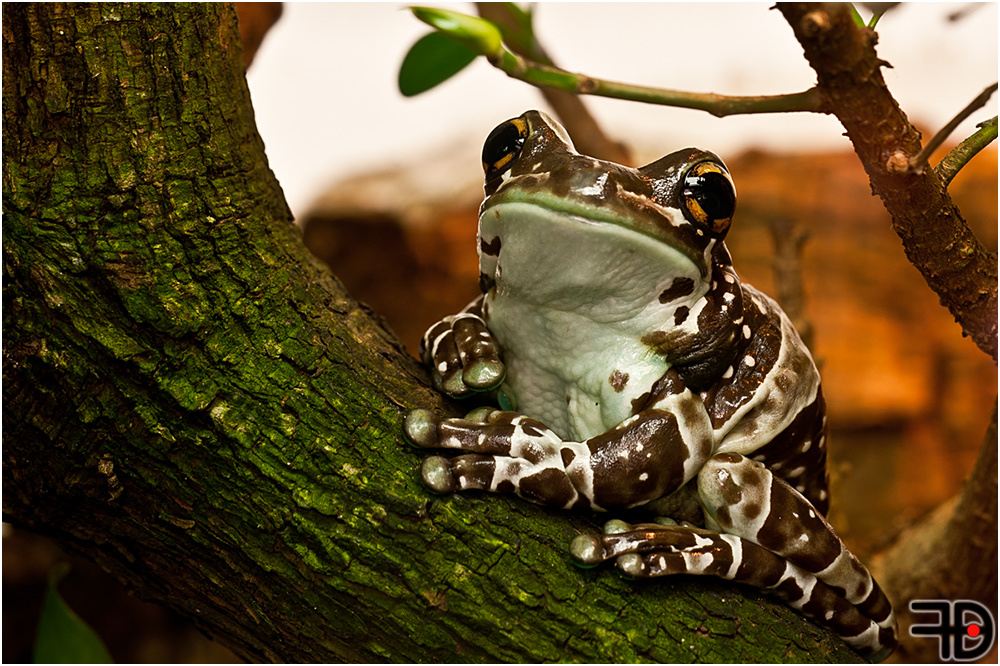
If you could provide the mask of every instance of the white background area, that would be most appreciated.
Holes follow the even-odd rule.
[[[430,30],[399,3],[286,3],[283,16],[267,36],[248,74],[259,130],[265,142],[270,163],[296,216],[302,216],[332,182],[361,172],[448,155],[464,161],[478,174],[482,140],[495,125],[530,108],[545,107],[536,89],[507,77],[481,59],[442,85],[415,98],[404,98],[397,89],[398,68],[411,43]],[[784,18],[767,3],[550,3],[535,5],[535,32],[556,63],[565,69],[614,80],[689,91],[741,95],[792,93],[809,88],[816,80]],[[913,3],[890,10],[878,24],[878,55],[894,67],[882,71],[890,89],[910,119],[922,127],[926,140],[987,86],[997,80],[997,4],[983,4],[957,23],[946,20],[949,13],[969,7],[964,3]],[[641,155],[661,155],[692,144],[727,157],[749,148],[802,153],[850,148],[840,125],[833,117],[804,113],[716,118],[704,112],[588,97],[589,107],[609,134],[636,147]],[[997,114],[996,96],[951,136],[957,141],[975,131],[975,124]],[[471,3],[426,3],[474,14]]]

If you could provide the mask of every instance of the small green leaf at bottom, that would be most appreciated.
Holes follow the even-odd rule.
[[[103,643],[93,630],[68,606],[58,593],[57,584],[68,571],[68,566],[57,566],[50,575],[48,587],[43,604],[34,650],[34,663],[112,663],[111,657]]]
[[[475,52],[438,32],[432,32],[416,41],[404,58],[399,71],[398,84],[400,92],[407,97],[414,96],[432,88],[458,73],[478,56]]]

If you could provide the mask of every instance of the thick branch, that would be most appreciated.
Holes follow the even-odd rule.
[[[795,661],[855,659],[843,643],[782,606],[721,583],[672,581],[644,585],[624,580],[608,568],[581,571],[570,565],[565,547],[578,531],[594,529],[593,522],[501,497],[432,497],[417,481],[421,455],[400,443],[400,415],[408,407],[446,408],[390,334],[305,253],[252,121],[233,8],[212,4],[61,5],[8,3],[3,6],[4,518],[48,534],[100,563],[142,596],[173,606],[248,659],[289,662],[362,661]]]
[[[875,55],[876,32],[853,24],[847,4],[778,3],[778,7],[791,26],[817,76],[818,84],[830,109],[842,123],[870,179],[874,192],[881,198],[892,219],[893,227],[902,240],[905,252],[962,327],[981,349],[997,360],[997,256],[982,245],[965,222],[935,170],[929,168],[919,174],[909,172],[910,160],[920,152],[920,134],[908,121],[883,82],[880,69],[885,63]]]
[[[950,198],[938,170],[927,168],[918,173],[910,168],[921,149],[919,132],[910,124],[887,89],[879,69],[884,63],[875,56],[875,32],[853,24],[848,7],[842,4],[778,4],[778,8],[788,20],[818,77],[818,86],[828,98],[832,110],[845,128],[870,178],[873,191],[882,199],[910,260],[978,346],[997,360],[997,257],[978,242]],[[905,603],[912,598],[971,598],[995,605],[997,556],[996,543],[996,412],[992,426],[960,502],[943,506],[934,518],[900,539],[898,544],[884,559],[884,588],[894,600],[902,623],[900,649],[901,658],[932,658],[936,655],[913,652],[928,647],[906,639],[908,616]]]

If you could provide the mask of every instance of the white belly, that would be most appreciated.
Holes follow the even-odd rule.
[[[506,299],[490,299],[488,325],[503,349],[508,372],[505,384],[516,397],[518,411],[539,420],[569,441],[582,441],[614,427],[632,414],[633,405],[669,367],[661,357],[653,353],[634,336],[622,333],[619,326],[594,322],[571,313],[547,310]]]

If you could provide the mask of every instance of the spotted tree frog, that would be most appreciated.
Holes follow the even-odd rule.
[[[770,590],[809,618],[832,629],[859,653],[879,660],[896,646],[892,607],[876,583],[823,518],[828,506],[825,440],[825,407],[818,373],[808,350],[777,303],[739,280],[724,242],[737,199],[729,171],[715,154],[692,148],[677,151],[637,170],[578,154],[561,125],[533,110],[496,127],[484,144],[485,195],[479,219],[480,299],[428,329],[420,351],[440,389],[455,397],[494,390],[502,409],[478,408],[463,419],[443,418],[425,410],[411,411],[404,424],[407,438],[422,448],[463,450],[463,456],[427,458],[422,467],[422,479],[433,491],[482,490],[512,494],[552,507],[613,511],[643,506],[667,519],[635,525],[612,519],[602,535],[580,535],[569,546],[573,559],[588,567],[613,559],[625,574],[640,578],[679,574],[713,575]]]

